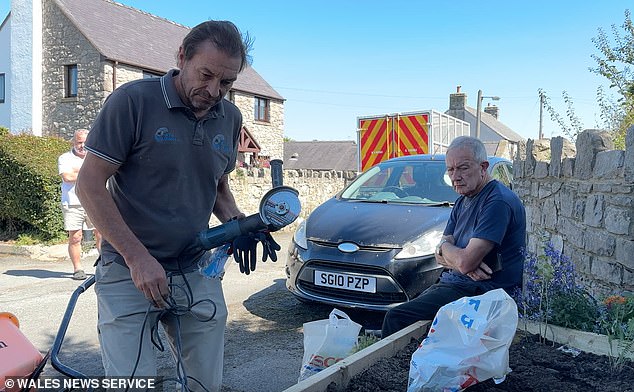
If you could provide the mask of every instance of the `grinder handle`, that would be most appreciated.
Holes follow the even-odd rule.
[[[223,224],[208,229],[208,230],[200,232],[197,237],[200,248],[207,250],[220,246],[226,243],[231,242],[240,235],[267,229],[267,225],[262,220],[259,214],[254,214],[243,218],[228,221]]]
[[[269,162],[270,163],[272,182],[272,188],[276,188],[283,185],[283,173],[282,169],[283,161],[279,159],[274,159]]]

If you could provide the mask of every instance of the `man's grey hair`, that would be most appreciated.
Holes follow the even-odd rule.
[[[451,142],[447,150],[447,154],[450,150],[462,148],[466,149],[472,152],[473,158],[479,163],[483,162],[488,161],[488,158],[485,146],[479,139],[473,137],[467,136],[459,136]]]
[[[75,141],[78,135],[85,134],[86,136],[89,132],[89,130],[87,129],[76,129],[73,135],[73,141]]]

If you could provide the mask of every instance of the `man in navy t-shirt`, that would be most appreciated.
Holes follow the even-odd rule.
[[[526,230],[525,210],[518,196],[503,184],[491,178],[488,172],[489,163],[484,145],[479,139],[463,136],[455,139],[450,145],[446,154],[447,172],[457,193],[461,195],[455,204],[441,240],[436,249],[436,261],[448,269],[441,276],[439,282],[431,286],[416,298],[392,309],[385,315],[381,335],[385,337],[420,320],[432,320],[441,306],[466,296],[475,296],[500,287],[508,291],[522,285],[523,261],[523,250],[525,246]]]

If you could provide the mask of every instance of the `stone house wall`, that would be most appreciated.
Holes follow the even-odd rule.
[[[265,155],[272,159],[283,159],[283,153],[284,108],[283,102],[265,97],[262,97],[269,99],[270,122],[254,121],[254,115],[255,111],[254,107],[255,103],[255,95],[244,93],[236,91],[234,95],[234,102],[241,112],[243,116],[243,124],[256,139],[261,148],[261,155]]]
[[[580,134],[576,141],[576,154],[575,158],[561,157],[565,139],[560,137],[551,139],[551,153],[549,162],[535,160],[533,140],[529,140],[526,147],[526,157],[516,159],[514,163],[514,188],[526,207],[528,241],[527,246],[529,251],[538,253],[546,241],[552,242],[555,248],[573,261],[584,285],[592,293],[599,296],[622,291],[634,291],[634,126],[627,131],[626,151],[614,150],[609,135],[595,130],[587,130]]]
[[[104,96],[103,91],[104,82],[102,68],[102,61],[99,53],[52,1],[42,1],[43,45],[42,66],[43,80],[42,127],[44,136],[59,136],[70,139],[75,129],[89,127],[99,111]],[[78,92],[77,97],[65,98],[65,65],[78,64]]]
[[[44,136],[58,136],[68,139],[72,137],[74,130],[81,128],[89,128],[96,117],[105,99],[115,88],[127,82],[142,78],[144,70],[134,66],[106,60],[102,56],[57,6],[52,0],[42,0],[43,34],[43,105],[42,109],[43,115],[42,127]],[[270,158],[283,158],[284,101],[270,99],[270,122],[254,122],[254,95],[234,90],[235,103],[243,114],[244,124]],[[77,97],[68,98],[64,97],[65,70],[64,65],[78,65],[78,92]],[[174,68],[176,65],[176,57],[174,57]],[[161,73],[153,69],[152,73]]]

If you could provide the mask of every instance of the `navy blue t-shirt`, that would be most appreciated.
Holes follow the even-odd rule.
[[[516,286],[521,286],[523,270],[523,264],[526,235],[526,224],[525,209],[517,195],[503,184],[493,179],[474,197],[461,196],[455,204],[444,232],[445,235],[453,235],[457,247],[465,248],[471,238],[478,238],[488,240],[494,243],[495,247],[484,259],[494,258],[496,253],[500,253],[502,260],[502,270],[493,273],[491,279],[482,281],[475,281],[455,270],[451,270],[443,273],[440,278],[441,282],[470,286],[480,286],[485,291],[500,288],[508,290]]]

